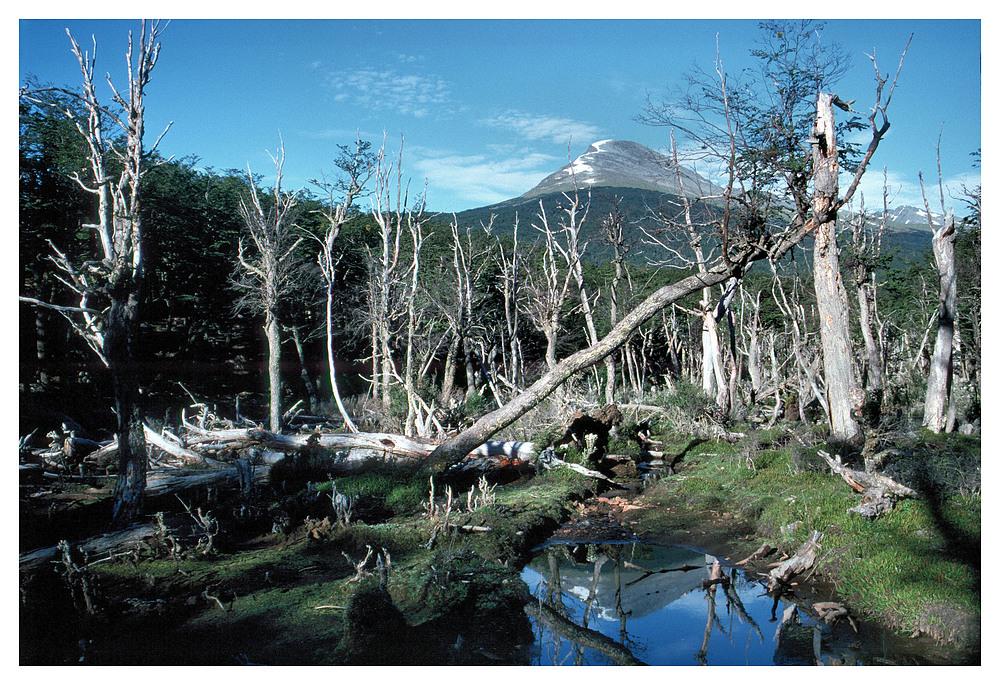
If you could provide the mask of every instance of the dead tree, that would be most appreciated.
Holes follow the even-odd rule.
[[[852,268],[856,285],[860,328],[865,346],[865,367],[863,375],[867,402],[880,409],[885,385],[884,353],[881,338],[875,329],[878,315],[877,304],[877,267],[881,253],[881,244],[888,214],[888,191],[883,185],[883,212],[877,227],[872,228],[862,202],[861,209],[853,221],[853,260]]]
[[[506,349],[504,356],[505,379],[510,389],[517,390],[522,386],[523,372],[523,362],[519,334],[520,321],[518,303],[521,286],[521,273],[522,265],[520,259],[518,236],[519,219],[515,213],[511,247],[509,255],[502,244],[498,239],[497,249],[498,265],[502,281],[502,291],[504,306]],[[487,232],[492,228],[493,218],[491,218]]]
[[[108,78],[116,111],[108,110],[98,102],[94,80],[96,41],[93,54],[85,53],[67,31],[84,79],[80,93],[52,88],[20,93],[24,97],[45,105],[45,90],[59,91],[76,99],[86,110],[83,118],[67,107],[62,112],[72,120],[88,146],[90,179],[74,175],[74,181],[96,197],[97,222],[84,227],[95,231],[100,240],[101,252],[97,259],[71,258],[50,242],[54,254],[49,257],[64,274],[59,279],[80,297],[78,307],[56,307],[34,300],[35,305],[50,307],[65,315],[112,375],[119,442],[118,475],[114,490],[113,520],[120,525],[133,520],[141,512],[146,473],[147,456],[139,398],[138,368],[133,353],[139,322],[139,308],[144,280],[143,229],[141,218],[141,180],[146,170],[143,162],[156,147],[160,139],[147,151],[143,150],[145,90],[159,55],[159,24],[142,22],[137,45],[130,31],[126,62],[128,70],[128,91],[120,92]],[[116,126],[125,144],[112,143],[105,128],[107,120]]]
[[[616,196],[611,199],[611,208],[607,216],[603,218],[600,224],[601,230],[601,240],[612,248],[613,252],[612,262],[614,266],[614,274],[609,285],[609,317],[611,326],[617,325],[620,315],[619,309],[621,283],[625,276],[626,259],[632,248],[625,231],[626,219],[620,208],[620,199]],[[616,369],[615,355],[609,355],[605,360],[607,380],[605,388],[605,403],[610,404],[615,401]]]
[[[244,293],[236,303],[237,310],[245,309],[264,316],[264,331],[268,347],[269,428],[276,432],[281,430],[281,326],[279,318],[279,307],[291,287],[293,254],[303,239],[293,234],[295,212],[297,204],[297,193],[287,193],[282,188],[282,168],[285,156],[283,142],[277,154],[270,155],[275,165],[276,177],[270,205],[265,207],[256,187],[253,175],[248,168],[249,194],[240,198],[239,212],[254,249],[249,254],[241,237],[238,246],[238,267],[233,279],[235,286]]]
[[[863,402],[859,395],[853,362],[847,293],[841,278],[836,230],[836,212],[829,213],[829,220],[818,226],[815,237],[813,271],[819,317],[819,330],[823,353],[824,373],[832,437],[843,440],[854,439],[860,429],[855,417]],[[839,161],[833,111],[835,94],[820,94],[817,103],[816,123],[811,142],[815,190],[813,198],[813,210],[815,214],[826,214],[838,196]]]
[[[333,309],[335,276],[338,259],[334,258],[334,246],[341,229],[348,219],[354,202],[374,172],[373,161],[370,151],[370,143],[359,138],[352,149],[345,146],[340,146],[341,154],[336,163],[346,176],[339,188],[343,194],[339,202],[335,202],[333,195],[335,187],[326,186],[329,196],[329,204],[323,215],[327,222],[324,234],[311,236],[321,245],[317,260],[325,282],[325,324],[327,360],[331,390],[340,413],[348,430],[353,433],[359,432],[344,406],[337,383],[333,336]]]
[[[563,311],[573,274],[569,269],[561,270],[557,254],[565,254],[565,249],[558,241],[559,230],[555,230],[550,227],[543,203],[539,201],[538,223],[533,223],[532,227],[542,234],[540,271],[529,270],[525,286],[527,295],[523,303],[524,312],[537,330],[545,336],[546,341],[545,360],[547,368],[551,370],[556,366],[556,350],[559,334],[562,328]]]
[[[954,256],[954,246],[956,235],[953,213],[949,211],[942,225],[934,230],[932,245],[939,278],[940,293],[937,320],[937,333],[930,368],[925,399],[923,425],[936,433],[952,428],[954,421],[954,410],[951,396],[953,372],[953,346],[955,335],[955,321],[957,310],[957,283]],[[927,212],[930,222],[930,211]]]
[[[565,216],[561,223],[566,236],[566,249],[560,248],[566,261],[568,272],[571,273],[576,284],[586,328],[588,345],[594,345],[599,339],[594,319],[591,301],[586,285],[583,272],[582,258],[588,244],[580,241],[581,228],[586,221],[590,209],[589,195],[586,203],[581,202],[576,182],[575,169],[570,160],[574,189],[572,197],[567,193],[562,193],[567,202],[563,209]],[[613,356],[605,357],[606,387],[614,385],[614,373]]]
[[[377,252],[365,246],[368,268],[367,314],[371,331],[372,391],[382,407],[387,409],[391,403],[390,389],[399,375],[393,358],[394,340],[398,337],[404,317],[398,316],[397,312],[406,310],[406,268],[400,264],[402,237],[406,228],[423,222],[424,198],[419,196],[411,205],[409,194],[409,184],[403,181],[401,140],[400,151],[395,161],[388,159],[384,144],[374,158],[374,187],[369,213],[378,226],[379,244]]]
[[[801,289],[797,270],[792,272],[791,297],[789,297],[773,263],[771,265],[774,276],[772,283],[772,296],[779,310],[783,313],[786,326],[790,332],[792,353],[796,362],[797,378],[797,416],[804,418],[804,408],[811,400],[806,400],[806,391],[819,403],[825,415],[829,418],[829,408],[820,370],[822,359],[810,351],[808,323],[804,306],[800,302],[799,292]]]
[[[693,274],[675,283],[663,286],[641,303],[603,338],[596,343],[571,355],[554,366],[529,388],[502,407],[482,417],[470,427],[441,444],[429,457],[435,470],[443,470],[531,409],[573,375],[599,361],[617,349],[637,330],[665,307],[703,288],[723,283],[732,278],[739,279],[753,262],[762,259],[777,260],[819,226],[829,223],[843,205],[849,202],[889,126],[887,111],[892,90],[883,102],[883,90],[886,80],[880,77],[876,66],[877,83],[876,102],[870,118],[872,138],[846,192],[841,196],[829,196],[826,186],[816,190],[824,199],[813,204],[811,217],[798,212],[782,230],[773,230],[764,223],[759,225],[757,234],[744,231],[732,235],[728,220],[724,219],[720,226],[723,262],[705,272]],[[830,105],[837,98],[821,93],[817,99],[817,119],[823,119],[823,127],[833,124]],[[824,137],[823,154],[828,157],[837,153],[829,147],[836,142],[835,137]],[[729,140],[736,141],[732,133]],[[880,114],[881,122],[875,122]]]

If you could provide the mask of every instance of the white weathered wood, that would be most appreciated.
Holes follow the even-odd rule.
[[[815,567],[819,549],[819,542],[824,534],[814,530],[808,539],[799,547],[794,555],[769,572],[768,593],[771,594],[785,586],[795,577]]]
[[[956,235],[953,214],[949,212],[943,225],[935,231],[932,243],[940,284],[940,298],[938,312],[938,323],[934,349],[931,361],[925,398],[923,425],[937,434],[948,427],[947,414],[951,395],[953,346],[955,334],[955,320],[957,312],[957,284],[954,257],[954,246]]]
[[[854,371],[847,294],[840,271],[836,231],[836,204],[838,192],[838,156],[833,103],[835,95],[821,93],[818,98],[812,149],[814,172],[814,187],[813,210],[816,216],[825,217],[816,230],[814,246],[814,279],[825,375],[825,383],[832,437],[841,440],[850,440],[858,434],[859,426],[853,415],[861,405]]]

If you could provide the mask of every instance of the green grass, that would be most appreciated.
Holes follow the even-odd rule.
[[[961,493],[963,481],[950,479],[956,486],[947,495],[937,486],[926,499],[900,501],[892,512],[870,521],[848,511],[860,498],[837,476],[811,469],[807,452],[795,447],[759,449],[777,442],[773,435],[753,436],[749,450],[743,441],[732,446],[714,441],[702,442],[685,456],[685,467],[677,477],[662,480],[649,498],[661,508],[671,507],[728,512],[749,522],[758,537],[791,553],[814,529],[824,533],[819,569],[835,586],[852,608],[902,630],[916,630],[930,622],[925,610],[930,604],[945,605],[978,615],[980,608],[981,498]],[[937,483],[944,483],[951,464],[978,463],[978,442],[962,437],[924,436],[910,445],[908,470],[912,471],[920,463]],[[668,516],[650,526],[667,525]]]

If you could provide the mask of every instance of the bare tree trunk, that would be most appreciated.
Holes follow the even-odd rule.
[[[866,392],[880,396],[884,389],[884,365],[881,345],[873,331],[873,320],[876,305],[874,280],[868,280],[858,285],[859,322],[866,349],[867,367]]]
[[[410,281],[405,297],[407,312],[406,346],[403,382],[407,397],[408,408],[404,431],[405,435],[413,435],[419,413],[421,412],[420,399],[415,386],[414,351],[418,322],[421,317],[417,312],[416,302],[420,267],[420,254],[423,239],[421,219],[408,214],[407,222],[412,241],[412,255]],[[421,433],[426,431],[426,423]]]
[[[333,346],[333,333],[332,324],[333,314],[332,310],[333,304],[332,274],[328,281],[326,303],[326,345],[329,379],[333,396],[339,412],[348,430],[353,433],[359,432],[357,428],[346,409],[341,398],[337,381],[335,363],[335,356]]]
[[[527,285],[529,292],[526,302],[526,312],[536,329],[543,333],[546,339],[545,362],[549,370],[555,368],[558,336],[561,329],[562,309],[566,299],[572,272],[568,268],[565,274],[561,274],[554,253],[566,251],[558,243],[555,232],[549,226],[544,206],[540,200],[538,217],[541,225],[532,224],[543,236],[541,276],[529,269]]]
[[[751,381],[750,403],[754,404],[759,398],[760,391],[763,386],[763,375],[761,357],[760,326],[760,290],[752,297],[746,295],[741,285],[741,301],[750,308],[749,324],[740,327],[745,333],[746,340],[744,353],[747,359],[747,368]]]
[[[132,352],[137,324],[137,309],[139,298],[137,279],[129,278],[127,283],[119,283],[110,308],[105,343],[105,352],[112,375],[117,418],[118,452],[118,467],[113,496],[113,521],[123,524],[134,521],[141,512],[146,481],[147,453],[138,390],[139,384]]]
[[[849,441],[859,434],[859,426],[852,413],[861,406],[853,365],[846,290],[841,277],[836,236],[836,212],[830,211],[838,196],[838,156],[833,109],[833,95],[820,93],[817,100],[817,111],[813,147],[814,181],[813,213],[827,219],[817,227],[814,246],[814,278],[819,316],[819,327],[822,344],[826,387],[830,416],[832,438]]]
[[[925,400],[923,425],[936,433],[946,430],[953,373],[953,343],[955,335],[955,320],[957,308],[957,292],[954,256],[954,244],[956,236],[953,214],[949,212],[944,224],[935,232],[932,244],[940,282],[940,296],[937,333],[929,374]]]
[[[497,246],[503,283],[503,294],[507,344],[504,356],[508,382],[515,388],[520,388],[522,384],[522,363],[519,338],[519,314],[517,302],[520,286],[518,239],[518,219],[515,214],[513,230],[513,241],[511,253],[508,260],[501,243]]]
[[[306,389],[307,397],[309,402],[310,412],[315,413],[320,403],[319,394],[309,372],[299,325],[291,326],[293,341],[295,345],[300,365],[300,374]]]
[[[255,249],[255,254],[245,255],[242,237],[238,249],[238,262],[241,269],[235,284],[245,293],[237,303],[237,308],[246,308],[264,315],[264,330],[268,348],[269,428],[275,432],[280,431],[282,386],[280,366],[281,358],[279,305],[291,288],[292,276],[291,257],[302,239],[292,235],[293,212],[297,204],[296,193],[285,193],[281,188],[284,151],[283,142],[277,154],[272,156],[276,170],[276,179],[273,191],[273,207],[265,209],[259,198],[252,174],[248,168],[249,194],[240,200],[239,210],[247,233]]]
[[[267,362],[269,391],[269,429],[273,432],[281,432],[281,393],[282,387],[280,370],[281,366],[280,326],[276,316],[269,312],[264,328],[268,347],[268,358]]]
[[[73,122],[86,144],[92,177],[87,182],[74,173],[72,179],[97,199],[97,223],[85,226],[96,230],[101,242],[101,258],[87,262],[85,268],[79,268],[50,241],[54,262],[64,273],[65,281],[80,297],[79,307],[63,307],[34,302],[61,311],[69,317],[74,331],[81,335],[112,375],[120,450],[113,505],[113,524],[127,524],[141,513],[146,473],[146,445],[142,426],[137,367],[134,352],[144,274],[143,233],[141,219],[141,179],[143,175],[144,91],[159,55],[158,26],[155,22],[148,30],[143,21],[136,53],[131,31],[126,59],[129,89],[123,93],[112,88],[115,112],[99,105],[94,82],[95,54],[85,54],[67,30],[84,79],[81,93],[67,93],[81,102],[87,114],[82,118],[70,107],[62,111]],[[123,144],[111,146],[105,138],[103,118],[108,116],[120,130]],[[110,306],[102,312],[91,307],[91,296],[99,293],[110,300]],[[109,157],[114,158],[120,171],[117,179],[108,174]],[[37,94],[23,91],[22,96],[33,100]],[[147,152],[155,151],[157,140]]]
[[[333,257],[333,248],[342,226],[346,222],[354,200],[374,172],[370,151],[370,143],[359,138],[352,149],[341,145],[341,154],[336,163],[347,175],[347,179],[343,186],[344,196],[340,203],[334,203],[332,187],[326,186],[330,193],[329,207],[323,214],[327,221],[325,232],[321,235],[315,234],[311,237],[321,245],[317,261],[326,283],[325,324],[327,360],[331,390],[340,413],[348,430],[353,433],[359,432],[343,404],[336,379],[335,356],[333,346],[333,308],[335,273],[336,262]]]
[[[439,397],[441,402],[447,406],[453,392],[456,373],[456,361],[460,339],[457,332],[453,335],[446,355],[443,380]]]

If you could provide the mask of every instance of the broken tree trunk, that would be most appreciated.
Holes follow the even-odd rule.
[[[957,310],[957,293],[954,248],[956,236],[953,214],[949,212],[943,226],[936,230],[932,242],[933,249],[940,282],[940,301],[938,311],[938,325],[925,398],[923,425],[937,434],[948,428],[948,413],[952,387],[953,348]]]
[[[904,498],[918,498],[920,494],[886,476],[873,472],[860,471],[848,468],[842,463],[839,455],[834,458],[824,451],[818,451],[819,455],[827,462],[833,472],[840,476],[850,487],[864,495],[860,504],[847,510],[859,514],[868,519],[874,518],[891,510],[894,506],[896,500]]]
[[[143,432],[148,445],[159,449],[186,464],[205,464],[218,467],[226,466],[225,463],[208,456],[192,451],[184,446],[170,440],[153,430],[147,424],[142,424]],[[101,463],[109,463],[117,456],[119,447],[118,441],[114,440],[87,455],[86,460]]]
[[[598,410],[587,412],[581,410],[574,413],[567,423],[561,437],[554,441],[553,446],[573,443],[582,451],[588,448],[586,435],[594,435],[596,439],[593,448],[597,455],[605,454],[609,441],[609,432],[624,419],[616,404],[611,403]]]
[[[770,571],[768,585],[768,594],[773,596],[790,583],[793,578],[815,567],[820,546],[819,542],[824,534],[814,530],[808,539],[799,547],[794,555]]]
[[[852,440],[860,430],[853,413],[860,405],[856,378],[854,374],[847,292],[840,271],[836,230],[836,211],[817,227],[814,245],[814,280],[825,375],[825,382],[832,436],[839,440]],[[817,215],[825,214],[835,203],[838,193],[838,155],[833,104],[836,95],[821,92],[818,97],[812,148],[814,193],[813,208]]]

